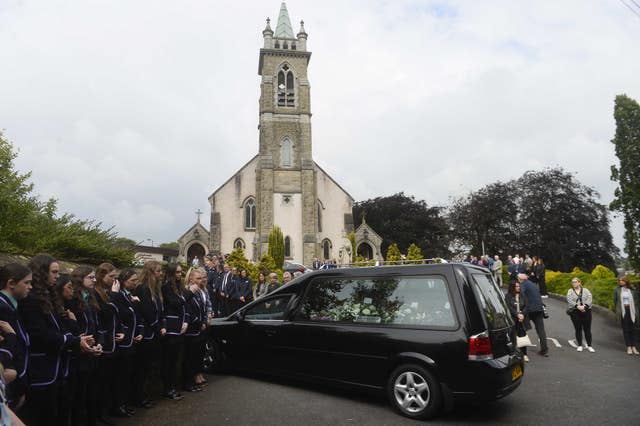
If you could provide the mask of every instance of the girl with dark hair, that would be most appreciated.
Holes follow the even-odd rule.
[[[186,302],[183,292],[182,277],[182,267],[177,264],[170,264],[167,268],[165,281],[162,287],[162,296],[164,304],[164,310],[163,327],[167,329],[163,341],[163,349],[162,370],[164,390],[164,396],[169,399],[176,400],[182,399],[182,397],[177,391],[176,377],[177,373],[178,365],[177,361],[181,346],[183,342],[183,337],[188,325],[187,321]]]
[[[536,281],[533,281],[538,285],[541,295],[541,297],[546,298],[548,297],[548,292],[546,286],[546,268],[542,257],[534,257],[535,261],[533,266],[532,273],[535,277]]]
[[[165,328],[161,327],[160,320],[163,315],[163,298],[161,290],[162,266],[159,261],[149,261],[144,264],[140,277],[140,283],[132,292],[139,300],[134,306],[138,320],[142,325],[142,340],[137,346],[134,357],[133,390],[133,402],[140,407],[149,408],[153,406],[146,393],[145,389],[148,380],[150,368],[153,363],[158,361],[158,353],[160,353],[159,339],[166,332]]]
[[[518,337],[522,337],[526,335],[527,325],[528,321],[525,321],[525,315],[526,299],[520,292],[520,283],[516,281],[509,283],[508,292],[505,299],[510,312],[516,324],[516,332]],[[524,362],[530,362],[527,354],[527,347],[525,346],[520,348],[524,355]]]
[[[59,417],[61,424],[68,425],[70,420],[72,401],[72,390],[75,388],[77,379],[76,370],[71,368],[73,351],[70,348],[63,352],[61,359],[61,366],[62,376],[60,382],[59,409],[60,414]],[[69,274],[61,274],[56,282],[55,287],[56,302],[58,305],[56,309],[60,314],[64,328],[74,336],[79,337],[81,333],[77,323],[75,315],[67,307],[73,296],[73,288]]]
[[[60,382],[62,375],[60,370],[61,356],[68,348],[77,349],[87,353],[94,353],[91,347],[94,343],[93,336],[74,336],[65,330],[59,312],[54,309],[55,294],[52,290],[59,275],[59,265],[52,256],[45,254],[40,254],[31,259],[29,266],[33,274],[32,286],[34,290],[17,306],[21,322],[29,336],[31,344],[29,358],[30,389],[27,393],[27,401],[23,410],[25,422],[30,425],[44,425],[59,424],[59,411],[58,407]]]
[[[97,420],[97,397],[98,385],[95,379],[98,360],[93,356],[75,354],[72,358],[72,371],[75,375],[75,385],[71,390],[72,405],[71,410],[71,425],[74,426],[82,424],[95,425]],[[95,271],[92,267],[82,265],[75,268],[70,277],[73,289],[73,295],[70,301],[65,301],[65,307],[74,314],[80,334],[89,335],[96,335],[98,323],[97,313],[99,309],[94,290],[96,281]],[[102,349],[99,344],[94,347],[98,356],[102,353]]]
[[[640,328],[640,294],[632,285],[627,275],[619,278],[619,286],[614,289],[614,300],[616,316],[622,327],[623,335],[625,341],[626,349],[628,355],[640,355],[636,345],[637,343],[635,334],[637,328]]]
[[[17,263],[10,263],[0,268],[0,321],[6,321],[15,333],[15,343],[10,347],[8,361],[2,360],[6,371],[14,370],[16,378],[7,385],[7,398],[10,407],[17,411],[22,406],[27,388],[27,374],[29,354],[29,337],[22,325],[18,315],[18,305],[29,293],[32,287],[32,274],[30,268]],[[7,346],[9,346],[11,338],[7,334],[5,338]]]
[[[138,330],[137,324],[137,320],[134,308],[134,303],[140,300],[131,293],[138,286],[138,276],[135,270],[131,268],[126,268],[119,273],[118,281],[121,285],[118,291],[115,290],[111,292],[111,299],[116,308],[124,337],[117,345],[118,357],[118,367],[116,371],[117,376],[116,381],[116,396],[118,412],[128,412],[133,414],[135,411],[127,406],[132,396],[130,391],[132,379],[134,352],[134,345],[142,339],[142,330]]]
[[[98,371],[100,375],[98,379],[99,384],[98,393],[98,421],[108,414],[117,417],[128,417],[133,415],[117,405],[117,391],[116,380],[118,367],[117,352],[117,344],[123,340],[124,335],[121,331],[121,325],[117,313],[117,308],[111,300],[111,291],[119,291],[120,284],[116,279],[116,269],[111,263],[101,263],[96,270],[96,285],[94,290],[99,307],[98,316],[99,325],[98,330],[99,340],[102,346],[103,354],[99,362]]]

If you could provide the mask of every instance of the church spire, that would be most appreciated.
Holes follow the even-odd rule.
[[[276,38],[282,38],[293,39],[295,38],[293,32],[288,12],[286,6],[285,2],[282,2],[277,23],[275,35]]]

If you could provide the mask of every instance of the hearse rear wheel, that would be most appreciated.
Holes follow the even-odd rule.
[[[387,393],[392,406],[402,414],[408,417],[416,419],[426,419],[431,418],[438,414],[442,406],[442,393],[439,384],[433,375],[427,369],[415,364],[404,364],[395,369],[390,376],[387,386]]]

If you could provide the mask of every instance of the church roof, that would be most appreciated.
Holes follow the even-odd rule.
[[[282,38],[295,39],[292,28],[288,12],[286,6],[285,2],[282,2],[277,23],[275,34],[275,38]]]

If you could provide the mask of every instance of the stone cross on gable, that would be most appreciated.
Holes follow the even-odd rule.
[[[200,223],[200,217],[203,213],[199,208],[195,213],[197,216],[197,222]]]

